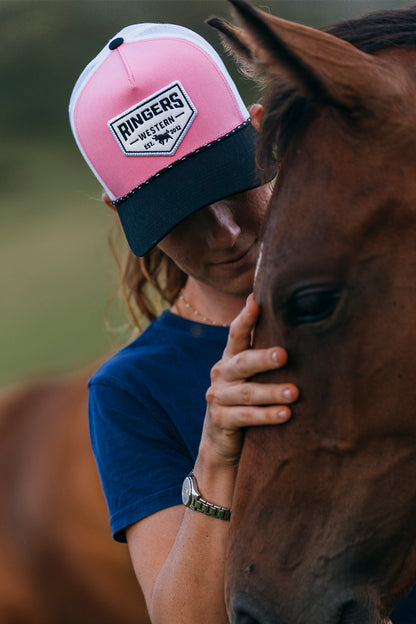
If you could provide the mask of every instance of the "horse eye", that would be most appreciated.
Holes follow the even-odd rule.
[[[287,319],[288,323],[294,326],[309,323],[314,323],[330,317],[335,310],[341,296],[341,288],[310,287],[301,289],[294,294],[289,301],[287,312]]]

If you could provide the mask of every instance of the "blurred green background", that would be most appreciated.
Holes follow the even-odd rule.
[[[129,330],[123,329],[126,318],[116,309],[112,314],[112,324],[119,329],[109,332],[104,322],[106,304],[116,284],[116,271],[107,240],[113,217],[112,212],[100,201],[101,189],[76,149],[67,121],[67,107],[72,87],[83,68],[114,34],[127,24],[147,21],[176,23],[192,28],[208,39],[221,54],[240,88],[247,105],[256,99],[255,87],[237,73],[232,59],[224,56],[216,33],[204,24],[204,19],[213,14],[230,17],[229,4],[224,0],[0,0],[0,135],[1,139],[0,162],[0,286],[1,308],[0,339],[0,387],[25,379],[77,370],[91,366],[120,347],[129,338]],[[375,9],[405,6],[410,3],[399,0],[254,0],[257,6],[288,19],[319,27]]]

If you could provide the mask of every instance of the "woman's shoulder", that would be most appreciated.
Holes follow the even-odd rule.
[[[90,380],[90,385],[96,383],[102,383],[125,386],[130,385],[129,381],[137,379],[137,374],[145,378],[149,373],[153,377],[158,370],[162,371],[167,368],[177,367],[179,362],[181,367],[186,366],[186,362],[194,359],[197,353],[200,360],[208,359],[211,365],[211,360],[219,359],[225,344],[228,332],[227,328],[209,326],[184,319],[166,310],[161,316],[148,326],[142,334],[103,363]]]
[[[166,349],[169,342],[172,349],[172,335],[168,328],[171,323],[166,318],[168,314],[164,312],[161,316],[152,323],[137,337],[105,361],[98,369],[90,379],[90,384],[121,380],[126,378],[126,373],[133,368],[135,369],[145,367],[148,362],[152,362],[157,354]]]

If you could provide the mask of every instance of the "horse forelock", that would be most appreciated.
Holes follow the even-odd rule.
[[[306,96],[290,81],[282,77],[273,79],[272,83],[267,85],[267,96],[264,103],[263,123],[258,145],[258,161],[265,168],[272,164],[278,167],[284,156],[290,144],[301,128],[305,127],[313,116],[316,106],[312,99]],[[375,55],[383,51],[410,48],[416,48],[416,5],[402,9],[381,11],[375,12],[327,27],[322,30],[349,43],[366,54]],[[328,104],[334,107],[334,101]]]

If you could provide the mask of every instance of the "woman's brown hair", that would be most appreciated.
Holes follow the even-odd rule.
[[[120,252],[120,245],[121,227],[117,216],[115,221],[110,232],[109,240],[111,249],[118,266],[118,285],[110,301],[110,304],[118,294],[125,303],[134,326],[141,330],[143,325],[156,319],[163,309],[173,304],[185,284],[187,276],[172,260],[157,247],[153,248],[149,253],[142,257],[137,257],[127,248],[124,252]]]

